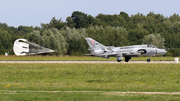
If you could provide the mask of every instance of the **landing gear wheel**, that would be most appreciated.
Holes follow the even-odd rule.
[[[129,60],[130,59],[125,59],[125,62],[128,62]]]
[[[117,60],[117,62],[121,62],[121,60]]]
[[[147,58],[147,62],[150,62],[152,60],[148,59]]]
[[[132,57],[126,56],[125,58],[125,62],[128,62],[131,58]]]

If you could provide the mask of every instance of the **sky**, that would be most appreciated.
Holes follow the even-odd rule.
[[[109,14],[113,15],[114,14],[118,14],[122,11],[126,12],[129,16],[134,15],[138,13],[143,13],[141,14],[146,15],[150,12],[154,12],[156,14],[161,14],[165,17],[168,17],[174,14],[174,13],[179,14],[180,14],[180,8],[179,10],[180,4],[180,0],[0,0],[0,23],[5,23],[9,26],[12,26],[17,27],[21,25],[24,26],[34,26],[32,27],[39,26],[39,28],[41,23],[49,23],[53,16],[57,19],[63,18],[62,19],[62,21],[65,22],[66,18],[71,15],[74,11],[80,11],[94,17],[101,13],[104,14]]]

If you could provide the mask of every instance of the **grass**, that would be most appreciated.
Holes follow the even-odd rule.
[[[114,57],[112,57],[108,59],[99,57],[83,56],[5,56],[1,55],[0,57],[0,61],[116,61],[116,58]],[[174,61],[174,58],[176,57],[151,57],[151,61]],[[146,61],[148,60],[146,59],[150,57],[131,57],[133,58],[129,61]],[[124,62],[124,59],[123,60]]]
[[[55,100],[116,100],[180,100],[180,95],[165,95],[157,94],[153,95],[135,94],[124,94],[110,93],[108,92],[124,91],[155,92],[180,92],[180,82],[179,77],[180,75],[179,64],[5,64],[1,63],[0,66],[0,101],[20,100]],[[50,92],[52,91],[101,91],[99,92]],[[39,91],[48,91],[46,92],[37,92]]]

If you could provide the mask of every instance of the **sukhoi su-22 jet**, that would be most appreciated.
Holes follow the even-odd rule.
[[[89,46],[90,46],[88,50],[91,51],[90,55],[95,56],[101,57],[109,59],[109,57],[116,57],[117,61],[120,63],[124,56],[125,58],[125,62],[128,62],[131,58],[132,57],[140,55],[144,55],[149,56],[149,59],[148,57],[147,62],[150,62],[150,56],[161,55],[165,55],[167,51],[164,49],[157,48],[155,45],[147,45],[149,44],[143,45],[137,45],[127,46],[119,47],[109,46],[105,46],[91,38],[85,38]]]

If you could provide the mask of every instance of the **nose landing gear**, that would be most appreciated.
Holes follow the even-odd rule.
[[[120,55],[116,56],[117,62],[121,62],[121,61],[123,58],[122,54],[118,54]]]
[[[147,62],[148,62],[152,61],[150,59],[150,56],[147,60]]]
[[[117,62],[121,62],[122,61],[117,59]]]

